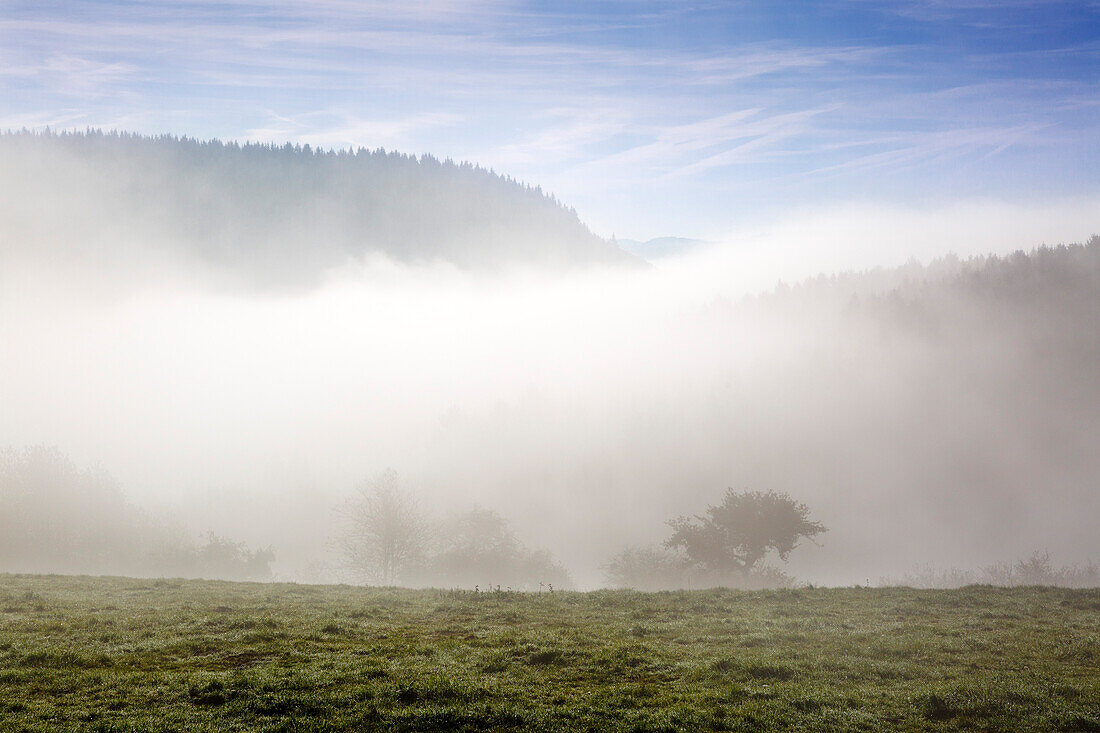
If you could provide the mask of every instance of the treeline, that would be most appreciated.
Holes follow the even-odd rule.
[[[237,580],[271,580],[275,553],[269,548],[251,550],[243,544],[210,533],[200,542],[172,523],[143,514],[128,503],[115,483],[102,470],[78,468],[55,447],[0,452],[0,572],[179,577]],[[330,545],[339,579],[371,585],[549,592],[573,588],[570,572],[547,551],[527,548],[499,513],[479,506],[437,517],[422,507],[391,470],[363,482],[353,496],[336,509],[343,526]],[[624,548],[602,564],[605,586],[650,591],[717,587],[760,589],[794,587],[801,582],[781,567],[796,547],[828,531],[811,517],[809,507],[780,492],[730,491],[701,515],[671,518],[666,539],[661,545]],[[880,577],[879,586],[950,588],[968,585],[1094,587],[1100,584],[1100,566],[1091,562],[1084,565],[1057,565],[1045,550],[1014,562],[997,562],[972,571],[921,564],[900,577]]]
[[[275,553],[271,548],[249,549],[245,544],[210,533],[199,542],[183,528],[163,518],[145,514],[129,503],[115,481],[103,470],[79,468],[55,446],[0,451],[0,572],[117,575],[141,577],[188,577],[233,580],[271,580]],[[380,585],[526,590],[571,588],[571,575],[548,551],[526,548],[500,513],[478,506],[440,517],[431,517],[402,486],[395,473],[389,470],[363,483],[352,499],[334,508],[342,521],[342,531],[327,540],[337,577],[353,582]],[[318,546],[326,544],[326,537],[315,537]]]
[[[1040,247],[1028,252],[1018,251],[1008,256],[985,256],[962,260],[943,258],[924,267],[911,265],[898,271],[899,281],[880,292],[852,302],[851,309],[887,321],[892,326],[929,336],[949,337],[969,329],[1011,326],[1026,328],[1059,326],[1057,334],[1075,338],[1082,333],[1094,332],[1100,321],[1100,236],[1093,236],[1087,243]]]
[[[57,448],[37,447],[0,452],[0,571],[160,577],[188,577],[239,580],[269,580],[274,554],[270,549],[250,550],[244,544],[211,534],[199,542],[173,523],[144,514],[130,504],[112,478],[101,470],[80,469]]]
[[[260,285],[305,285],[321,277],[325,271],[376,253],[403,262],[445,262],[464,267],[527,265],[560,267],[636,260],[592,233],[576,214],[544,191],[470,163],[364,148],[327,151],[308,146],[249,144],[91,130],[77,133],[23,132],[0,134],[0,188],[19,193],[0,203],[0,219],[13,223],[14,246],[30,251],[45,246],[97,258],[136,239],[131,256],[143,257],[160,245]],[[26,216],[27,212],[49,211],[49,217]]]
[[[781,284],[767,293],[749,298],[733,307],[782,311],[795,305],[839,303],[850,313],[876,313],[930,332],[950,323],[961,322],[967,314],[957,307],[979,301],[998,306],[1011,304],[1020,309],[1080,310],[1093,315],[1100,287],[1100,235],[1093,235],[1087,242],[1040,246],[1028,251],[1019,250],[1007,255],[983,255],[965,258],[950,254],[923,263],[913,260],[903,266],[819,275],[792,285]]]

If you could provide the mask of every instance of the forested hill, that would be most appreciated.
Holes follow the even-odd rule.
[[[532,266],[560,268],[600,263],[631,263],[635,259],[592,233],[571,210],[541,190],[473,165],[378,150],[322,151],[308,146],[243,144],[92,131],[81,133],[7,133],[0,136],[0,226],[7,229],[2,247],[57,251],[62,256],[100,258],[119,246],[140,257],[145,247],[161,247],[262,283],[292,283],[313,280],[329,268],[378,253],[403,263],[442,261],[462,267]]]
[[[840,313],[843,323],[855,333],[850,353],[889,352],[907,343],[909,367],[914,365],[913,353],[923,353],[923,365],[937,364],[928,378],[941,384],[953,380],[973,380],[959,389],[969,394],[1001,389],[1000,395],[989,399],[1005,404],[1041,393],[1044,397],[1020,413],[1040,407],[1045,412],[1058,403],[1061,418],[1074,417],[1100,438],[1100,287],[1100,236],[1093,236],[1087,243],[1039,247],[1029,252],[962,259],[950,255],[925,265],[914,262],[902,267],[813,279],[792,288],[781,288],[756,300],[756,306],[780,313]]]

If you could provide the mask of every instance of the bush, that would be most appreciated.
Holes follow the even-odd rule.
[[[1084,566],[1075,565],[1055,566],[1048,552],[1037,552],[1014,563],[1002,562],[991,564],[977,571],[955,569],[939,570],[930,564],[916,568],[900,578],[881,578],[878,585],[893,585],[917,588],[956,588],[973,584],[984,584],[1007,587],[1022,586],[1054,586],[1072,588],[1088,588],[1100,586],[1100,566],[1091,562]]]
[[[510,587],[517,590],[538,588],[542,584],[551,584],[557,588],[567,588],[572,584],[568,572],[546,551],[528,549],[515,536],[506,520],[493,510],[475,508],[438,525],[435,532],[435,552],[429,556],[418,581],[423,585],[454,586]]]
[[[713,570],[691,562],[688,557],[657,547],[628,548],[610,558],[602,567],[605,581],[610,587],[648,591],[671,590],[713,587],[727,587],[743,589],[769,589],[792,587],[795,581],[793,577],[772,566],[760,565],[746,573],[740,570]]]
[[[1100,567],[1091,562],[1083,568],[1076,565],[1058,567],[1053,565],[1049,553],[1036,551],[1026,559],[1021,559],[1014,564],[998,563],[983,568],[982,581],[993,585],[1010,586],[1030,586],[1034,585],[1072,587],[1095,587],[1100,585]]]
[[[251,552],[243,543],[234,542],[210,533],[207,543],[196,550],[194,573],[198,576],[230,580],[269,580],[273,576],[269,565],[274,559],[274,554],[270,548]]]
[[[689,577],[690,563],[682,556],[659,547],[628,547],[608,560],[602,567],[605,581],[610,587],[629,588],[646,591],[671,590],[689,587]]]

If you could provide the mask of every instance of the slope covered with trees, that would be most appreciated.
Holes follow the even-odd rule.
[[[83,258],[99,263],[116,251],[139,259],[158,247],[259,284],[307,284],[331,268],[378,254],[402,262],[446,262],[462,267],[534,266],[559,268],[602,263],[627,263],[636,259],[591,232],[573,211],[542,191],[475,165],[375,149],[325,151],[308,146],[244,144],[110,132],[32,133],[27,131],[0,135],[0,218],[7,242],[0,250],[51,251],[66,259]]]

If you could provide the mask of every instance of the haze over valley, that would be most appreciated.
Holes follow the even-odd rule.
[[[644,263],[590,232],[572,211],[538,190],[473,166],[394,154],[233,145],[93,132],[78,134],[7,134],[0,138],[0,336],[6,357],[0,362],[0,445],[9,446],[0,495],[7,505],[5,571],[218,575],[192,558],[214,538],[272,551],[274,577],[311,582],[349,579],[338,560],[343,505],[364,484],[391,470],[425,516],[442,523],[478,508],[495,513],[525,549],[547,552],[579,588],[605,584],[607,560],[625,548],[660,546],[673,516],[699,514],[728,488],[781,491],[806,504],[830,531],[792,554],[788,571],[801,582],[848,584],[900,577],[919,566],[972,569],[1048,551],[1059,563],[1084,565],[1097,558],[1095,477],[1100,474],[1100,240],[1091,238],[1098,205],[1018,208],[996,218],[993,202],[927,212],[878,210],[858,219],[814,214]],[[188,566],[137,567],[123,550],[65,554],[57,532],[92,533],[98,520],[108,537],[173,534],[191,555]],[[808,239],[843,242],[802,261],[788,256]],[[926,242],[905,227],[918,218],[931,233],[956,228],[955,238]],[[99,490],[114,503],[98,512],[73,502],[73,491],[95,506]],[[109,491],[78,477],[93,467]],[[27,479],[36,459],[54,467]],[[36,556],[33,543],[46,541],[56,550]]]

